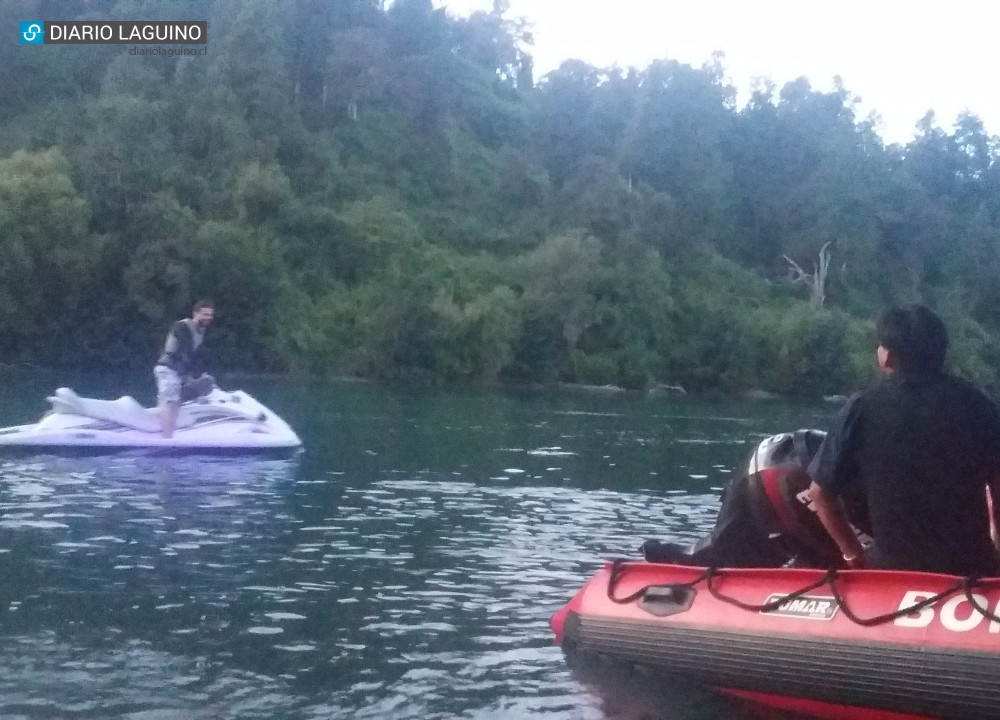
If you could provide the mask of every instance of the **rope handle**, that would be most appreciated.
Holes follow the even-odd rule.
[[[638,600],[644,596],[649,586],[644,587],[623,598],[615,597],[614,593],[618,583],[625,571],[625,565],[631,561],[619,558],[612,561],[607,590],[608,599],[617,604],[629,604]],[[693,580],[686,583],[671,583],[670,587],[682,589],[693,589],[699,582],[710,578],[716,568],[709,567],[700,575]]]
[[[975,610],[991,621],[1000,624],[1000,617],[981,605],[975,598],[973,590],[979,587],[995,587],[996,583],[990,583],[974,576],[963,578],[947,589],[905,608],[868,618],[862,618],[853,611],[836,587],[836,581],[839,571],[835,568],[828,569],[821,578],[778,599],[763,604],[747,603],[734,597],[725,595],[713,585],[713,580],[719,576],[719,568],[708,566],[701,575],[686,583],[671,583],[670,587],[692,589],[704,580],[708,592],[716,599],[746,611],[766,613],[773,611],[785,604],[823,586],[827,586],[837,605],[848,619],[860,626],[871,627],[888,623],[930,606],[960,591]],[[642,598],[650,586],[643,587],[627,596],[620,598],[615,596],[615,590],[625,571],[628,560],[616,559],[612,563],[608,582],[607,593],[608,599],[617,604],[629,604]]]

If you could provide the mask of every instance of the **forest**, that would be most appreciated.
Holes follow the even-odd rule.
[[[925,302],[946,318],[952,338],[951,367],[960,375],[992,386],[1000,366],[1000,143],[972,113],[943,129],[929,111],[909,144],[886,144],[847,87],[821,93],[804,78],[779,88],[762,80],[747,103],[738,105],[721,55],[696,68],[664,57],[643,68],[599,68],[572,59],[540,78],[533,73],[530,28],[498,2],[492,11],[456,19],[426,0],[184,0],[151,3],[139,0],[0,0],[0,26],[12,29],[21,18],[208,19],[207,56],[134,57],[125,46],[0,46],[0,364],[115,370],[152,368],[167,328],[204,295],[215,299],[217,321],[204,345],[216,370],[450,382],[573,383],[643,388],[666,383],[695,393],[760,391],[807,396],[847,392],[870,380],[874,372],[874,315],[888,303]]]

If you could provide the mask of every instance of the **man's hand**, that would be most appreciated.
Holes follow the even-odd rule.
[[[846,566],[851,569],[864,569],[866,566],[864,549],[856,555],[844,555],[843,559]]]
[[[1000,476],[992,479],[988,482],[987,491],[987,499],[990,517],[990,536],[995,548],[1000,552]]]
[[[827,495],[821,486],[814,482],[810,486],[809,492],[810,498],[816,508],[817,516],[828,533],[834,541],[842,554],[844,562],[850,568],[860,568],[864,566],[864,549],[857,537],[839,501]]]

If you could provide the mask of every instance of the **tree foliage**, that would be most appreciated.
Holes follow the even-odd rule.
[[[455,19],[428,0],[177,1],[176,16],[207,18],[211,32],[207,57],[135,58],[107,46],[3,47],[5,79],[0,92],[0,361],[95,367],[148,367],[167,327],[202,294],[216,298],[219,320],[207,343],[219,371],[228,368],[480,381],[563,381],[640,387],[662,382],[699,390],[761,389],[798,395],[846,391],[871,374],[872,314],[887,302],[923,301],[941,310],[953,333],[952,366],[975,380],[995,382],[1000,353],[1000,144],[971,113],[944,129],[928,113],[911,144],[886,146],[843,85],[818,92],[803,78],[779,88],[765,83],[739,108],[719,55],[699,68],[663,58],[644,68],[600,68],[572,59],[542,78],[534,77],[529,28],[499,0],[490,11]],[[823,247],[830,254],[821,307],[788,280],[788,267],[813,268]],[[149,14],[138,0],[93,0],[85,5],[89,17],[121,18]],[[20,16],[11,3],[0,3],[0,18],[12,25]]]

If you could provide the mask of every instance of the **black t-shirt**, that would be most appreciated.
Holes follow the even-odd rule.
[[[1000,474],[1000,414],[992,400],[970,383],[942,374],[892,373],[867,390],[852,397],[841,411],[809,468],[812,479],[831,495],[865,506],[874,542],[868,565],[886,569],[920,570],[965,575],[995,575],[1000,569],[990,538],[986,483]]]

